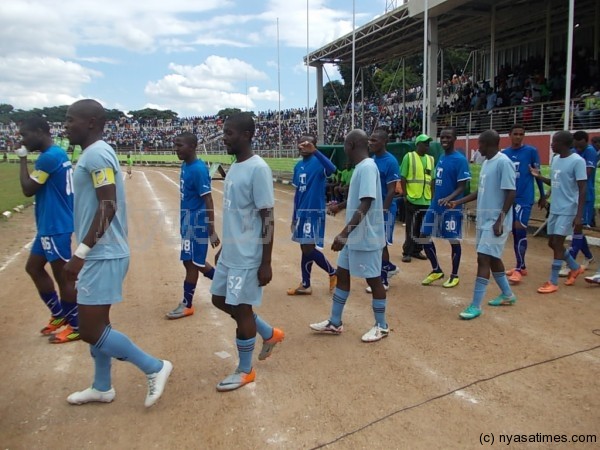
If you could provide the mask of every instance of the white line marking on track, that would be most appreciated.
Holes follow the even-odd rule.
[[[11,256],[4,262],[2,266],[0,266],[0,272],[4,271],[12,262],[18,258],[23,251],[28,250],[32,247],[33,243],[33,240],[32,240],[21,248],[20,250]]]
[[[455,392],[455,395],[473,404],[478,404],[479,402],[478,400],[462,390],[459,390]]]
[[[171,233],[171,237],[175,238],[174,225],[173,221],[168,215],[162,203],[158,197],[147,177],[144,172],[140,172],[142,175],[155,205],[157,210],[161,216],[164,220]],[[178,241],[174,248],[180,249],[182,244]],[[178,234],[176,238],[179,238]]]

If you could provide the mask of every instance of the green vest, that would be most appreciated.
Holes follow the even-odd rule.
[[[426,161],[425,168],[423,165],[421,158],[416,151],[407,153],[409,159],[408,176],[406,180],[407,191],[406,193],[408,197],[415,199],[423,198],[428,201],[432,199],[431,185],[432,175],[434,167],[434,158],[430,155],[425,155]]]

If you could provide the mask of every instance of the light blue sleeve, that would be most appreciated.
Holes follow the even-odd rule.
[[[104,169],[109,168],[113,169],[115,176],[120,169],[120,165],[118,163],[116,158],[111,154],[109,148],[103,147],[89,154],[85,161],[85,167],[88,172],[92,173],[95,171]]]
[[[516,190],[516,173],[513,165],[511,161],[504,157],[500,162],[499,168],[501,172],[500,189],[505,190]]]
[[[255,168],[252,175],[252,190],[254,202],[257,209],[266,209],[274,207],[274,200],[273,181],[271,169],[264,163]]]
[[[575,173],[575,179],[578,181],[587,180],[587,173],[586,162],[584,159],[580,158],[576,160],[574,169]]]
[[[374,162],[373,164],[365,167],[360,171],[359,186],[359,200],[366,198],[370,198],[375,199],[377,194],[377,186],[379,182],[378,177],[378,171],[377,167]]]

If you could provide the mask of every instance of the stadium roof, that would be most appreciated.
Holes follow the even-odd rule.
[[[495,46],[496,50],[513,47],[528,41],[545,39],[547,11],[551,7],[551,36],[566,34],[568,7],[568,0],[485,0],[481,1],[457,0],[430,0],[430,17],[438,17],[438,34],[440,47],[460,47],[478,50],[489,48],[491,36],[492,5],[496,5],[496,35]],[[423,52],[423,2],[412,0],[407,3],[377,18],[356,30],[356,38],[355,61],[358,66],[365,66]],[[303,59],[311,65],[322,63],[350,63],[352,56],[352,32],[310,53]],[[575,22],[583,27],[594,26],[597,0],[577,0],[575,8]]]

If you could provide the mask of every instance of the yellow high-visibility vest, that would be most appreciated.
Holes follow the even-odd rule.
[[[416,151],[408,153],[410,165],[406,182],[407,196],[416,199],[423,198],[430,201],[432,197],[431,187],[431,183],[434,165],[434,158],[430,155],[425,155],[426,161],[425,168],[423,165],[421,158]]]

